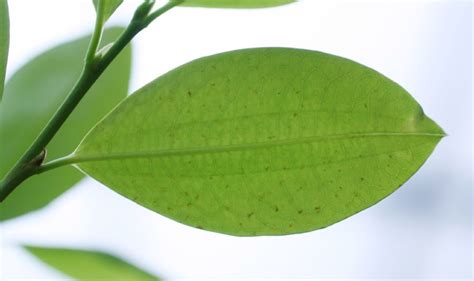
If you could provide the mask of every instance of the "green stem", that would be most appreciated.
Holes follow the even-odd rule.
[[[37,173],[42,164],[34,161],[41,153],[56,134],[84,96],[105,70],[116,57],[136,35],[160,15],[183,2],[180,0],[172,0],[155,12],[149,15],[149,13],[154,4],[154,0],[146,0],[143,4],[138,7],[129,25],[120,37],[104,55],[97,58],[95,53],[100,40],[100,32],[97,23],[83,70],[78,80],[65,100],[50,120],[34,142],[17,163],[8,173],[0,184],[0,203],[22,182],[32,175]],[[91,61],[89,54],[93,54]]]
[[[92,63],[94,59],[97,52],[98,47],[100,43],[103,29],[103,10],[104,8],[103,1],[99,1],[96,13],[96,18],[94,30],[86,55],[86,64],[88,64]]]
[[[75,159],[73,154],[67,156],[55,159],[46,163],[38,168],[35,172],[35,174],[40,174],[60,167],[75,164],[79,162]]]
[[[169,2],[159,9],[149,15],[144,21],[145,27],[147,26],[157,18],[166,12],[174,7],[179,5],[183,3],[186,0],[170,0]]]

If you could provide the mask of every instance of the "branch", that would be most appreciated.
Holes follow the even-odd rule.
[[[158,17],[167,11],[183,2],[183,0],[171,0],[165,5],[151,14],[149,14],[154,4],[154,0],[145,0],[136,10],[132,19],[125,31],[103,56],[96,56],[97,47],[100,40],[102,26],[96,22],[96,25],[86,58],[86,62],[80,77],[63,103],[56,112],[31,146],[0,183],[0,203],[20,184],[29,177],[35,174],[41,166],[41,161],[36,161],[84,96],[109,65],[136,35]]]

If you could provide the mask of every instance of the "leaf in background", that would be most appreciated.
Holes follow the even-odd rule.
[[[93,3],[97,13],[99,13],[99,2],[102,6],[103,5],[101,9],[100,19],[104,24],[121,4],[122,4],[123,0],[93,0]]]
[[[218,8],[263,8],[279,6],[288,4],[296,2],[298,0],[185,0],[181,6],[199,7]]]
[[[77,249],[49,248],[30,246],[25,246],[25,249],[48,265],[69,276],[77,280],[112,280],[143,281],[160,280],[157,277],[119,258],[102,252],[81,250]]]
[[[3,95],[6,70],[8,58],[9,46],[9,16],[8,5],[7,0],[0,0],[0,103]]]
[[[7,83],[4,100],[0,106],[0,154],[2,158],[0,162],[0,179],[9,170],[28,148],[65,98],[79,76],[90,36],[67,43],[62,44],[38,56],[17,71]],[[131,64],[131,51],[129,46],[105,72],[85,97],[52,141],[47,148],[47,159],[51,160],[71,153],[88,131],[127,95]],[[65,167],[54,171],[29,178],[8,197],[5,201],[0,204],[0,220],[10,219],[38,209],[43,207],[82,179],[84,175],[71,167]],[[121,34],[123,28],[113,28],[106,30],[104,36],[104,43],[112,41]]]
[[[143,206],[180,222],[203,229],[235,235],[278,235],[304,232],[326,227],[371,206],[396,190],[421,166],[444,135],[443,131],[425,115],[415,100],[398,85],[371,69],[346,59],[314,51],[279,48],[264,48],[235,51],[199,59],[169,72],[138,91],[117,107],[88,134],[70,160],[91,176],[121,194]]]

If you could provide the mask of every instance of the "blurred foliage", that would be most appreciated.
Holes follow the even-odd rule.
[[[85,55],[90,39],[90,35],[77,40],[59,45],[39,55],[18,70],[7,83],[4,98],[0,106],[0,154],[3,158],[0,162],[0,179],[4,176],[30,146],[67,96],[81,73]],[[67,155],[73,151],[87,132],[114,107],[127,96],[131,69],[131,47],[127,47],[117,58],[90,90],[47,147],[47,160],[54,159]],[[83,178],[83,174],[72,167],[65,167],[43,174],[34,176],[22,183],[5,201],[0,204],[0,221],[11,219],[43,207],[59,196]],[[122,32],[124,28],[115,27],[106,30],[104,36],[104,44],[114,41]]]
[[[81,281],[102,280],[146,281],[159,280],[159,278],[123,260],[119,258],[103,252],[74,249],[55,248],[51,248],[32,246],[25,246],[25,249],[38,258],[43,262],[57,270],[73,278]]]

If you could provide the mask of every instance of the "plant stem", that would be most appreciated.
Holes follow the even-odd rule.
[[[96,53],[100,40],[102,30],[101,23],[96,23],[95,29],[86,58],[85,64],[81,74],[78,80],[65,100],[30,147],[0,183],[0,202],[2,202],[18,185],[36,172],[41,166],[41,162],[34,161],[42,152],[53,138],[84,96],[109,65],[134,37],[160,15],[183,2],[182,0],[171,0],[165,5],[156,11],[148,15],[154,4],[154,0],[146,0],[143,4],[138,7],[130,23],[127,28],[107,52],[102,56],[97,57]]]
[[[96,13],[96,17],[94,31],[87,51],[86,56],[86,64],[90,64],[94,59],[97,52],[98,46],[99,46],[103,30],[103,12],[104,8],[103,1],[99,1]]]
[[[147,26],[157,18],[169,10],[178,5],[182,4],[185,0],[170,0],[169,2],[159,9],[149,15],[144,21],[145,27]]]

